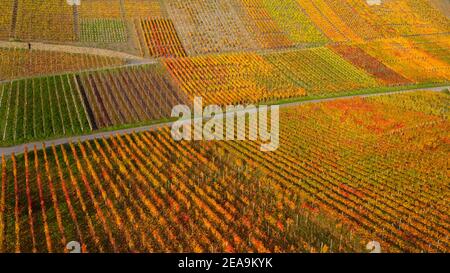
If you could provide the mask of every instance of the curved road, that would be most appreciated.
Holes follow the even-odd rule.
[[[174,122],[166,122],[157,124],[117,130],[104,132],[101,132],[79,136],[67,137],[52,140],[31,142],[32,143],[26,143],[15,146],[0,148],[0,154],[4,154],[5,156],[9,156],[12,154],[20,154],[24,152],[25,147],[32,149],[36,146],[38,150],[42,149],[44,144],[47,148],[52,145],[59,145],[82,141],[97,139],[107,138],[113,135],[122,135],[129,134],[134,132],[153,131],[163,127],[171,126]],[[360,97],[368,97],[410,92],[419,91],[433,91],[437,92],[450,88],[450,86],[444,86],[440,87],[426,88],[388,92],[369,94],[354,95],[332,98],[317,99],[305,101],[293,102],[280,104],[280,108],[291,107],[306,104],[316,103]],[[234,113],[226,113],[223,115],[232,114],[236,114]]]

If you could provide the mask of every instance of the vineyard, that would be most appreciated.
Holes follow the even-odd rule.
[[[264,53],[226,53],[189,57],[176,33],[171,21],[161,19],[157,20],[140,19],[142,30],[146,29],[147,55],[161,56],[161,64],[151,65],[160,68],[147,70],[146,66],[134,65],[129,68],[112,68],[126,64],[125,59],[82,53],[70,53],[46,50],[30,50],[23,48],[0,48],[0,79],[10,80],[5,85],[12,85],[15,79],[29,76],[54,75],[61,76],[61,72],[76,72],[70,77],[75,79],[77,85],[70,88],[79,92],[86,107],[86,112],[94,130],[110,127],[147,122],[169,118],[171,107],[182,102],[190,101],[197,96],[201,96],[206,104],[214,103],[219,105],[268,102],[280,100],[344,94],[350,91],[361,92],[382,87],[397,87],[422,83],[444,83],[450,80],[447,44],[448,40],[442,37],[435,37],[407,39],[383,40],[360,44],[346,44]],[[55,133],[50,135],[39,132],[31,137],[15,137],[6,133],[2,139],[3,144],[20,143],[32,139],[43,139],[47,136],[75,135],[84,132],[79,130],[65,130],[61,123],[56,123]],[[52,119],[61,118],[58,111],[49,111]],[[5,99],[12,95],[10,89],[5,87]],[[19,84],[17,88],[26,93],[25,84]],[[61,112],[65,112],[67,107],[58,103],[56,107],[62,107]],[[89,71],[103,67],[110,69],[105,70]],[[9,105],[13,102],[4,101],[2,105]],[[3,110],[4,115],[9,111]]]
[[[160,6],[162,1],[158,0],[87,0],[80,5],[76,7],[81,18],[90,19],[118,19],[123,18],[128,19],[145,18],[149,17],[154,18],[161,18],[166,17],[164,9]]]
[[[143,33],[143,37],[145,41],[145,46],[148,50],[148,55],[155,57],[185,57],[186,55],[185,51],[172,22],[172,21],[163,19],[149,20],[142,19],[140,22],[141,30]]]
[[[159,1],[125,0],[85,0],[82,5],[69,6],[66,0],[51,0],[43,1],[21,0],[14,0],[2,5],[2,12],[0,16],[0,39],[6,39],[11,38],[20,40],[41,41],[48,41],[62,43],[102,43],[104,47],[109,43],[125,43],[130,34],[126,24],[134,18],[144,18],[149,17],[156,18],[165,17],[164,13],[161,9]]]
[[[386,30],[387,33],[391,32],[395,35],[406,36],[422,35],[448,32],[449,24],[448,19],[439,12],[437,12],[427,0],[407,0],[403,1],[393,1],[382,7],[376,8],[372,15],[376,16],[369,19],[372,20],[378,20],[382,22],[381,28],[390,28]],[[401,14],[401,17],[396,15]]]
[[[0,115],[2,122],[0,123],[1,139],[3,143],[18,143],[51,137],[80,134],[107,127],[153,121],[168,118],[174,105],[189,103],[188,98],[167,76],[164,68],[158,65],[147,65],[124,68],[118,68],[103,70],[97,70],[72,74],[62,74],[53,76],[10,81],[0,85],[1,92],[0,103],[1,108]]]
[[[287,0],[283,1],[269,0],[263,0],[262,4],[266,9],[266,11],[269,15],[276,23],[279,26],[280,30],[284,32],[294,44],[304,44],[308,43],[317,44],[324,43],[328,40],[321,31],[315,26],[307,15],[303,13],[301,7],[297,4],[296,0]]]
[[[450,40],[448,36],[434,36],[429,37],[418,37],[412,40],[412,45],[415,49],[423,51],[429,54],[435,58],[439,59],[446,62],[448,64],[450,64]]]
[[[435,34],[448,33],[449,23],[448,19],[434,8],[427,0],[409,0],[383,1],[383,5],[379,5],[369,6],[366,1],[350,0],[310,0],[302,1],[298,0],[298,2],[316,25],[322,30],[329,39],[338,42],[348,41],[361,42],[375,39]]]
[[[344,45],[336,45],[331,47],[332,50],[341,56],[355,66],[363,70],[373,77],[375,77],[381,84],[386,85],[405,85],[412,82],[397,73],[385,65],[377,59],[371,56],[365,52],[360,48],[356,46]]]
[[[303,96],[306,94],[303,88],[298,86],[281,72],[271,65],[260,56],[253,54],[223,54],[214,56],[171,59],[165,60],[165,65],[169,71],[181,88],[191,99],[196,96],[201,96],[207,104],[214,104],[223,105],[241,103],[253,103],[261,101],[271,101],[279,99]]]
[[[175,105],[188,103],[187,97],[180,92],[164,74],[164,69],[158,66],[142,66],[122,69],[116,69],[94,72],[83,73],[75,76],[78,86],[88,108],[93,125],[96,128],[110,127],[110,126],[162,119],[170,116],[171,110]]]
[[[0,39],[7,39],[10,37],[12,16],[13,5],[13,1],[2,1],[2,5],[0,7]]]
[[[125,63],[125,61],[118,58],[98,56],[99,55],[69,53],[54,51],[34,50],[30,50],[18,48],[0,48],[0,80],[6,80],[40,75],[53,74],[64,72],[72,72],[103,67],[108,67],[121,65]]]
[[[137,35],[130,25],[136,20],[169,20],[174,23],[170,28],[171,34],[179,37],[189,55],[245,50],[292,48],[306,45],[319,45],[331,42],[355,42],[359,43],[388,38],[411,37],[448,34],[450,23],[442,7],[427,0],[405,0],[387,1],[382,5],[370,5],[364,0],[286,0],[281,2],[274,0],[218,0],[210,1],[200,0],[192,1],[170,0],[85,0],[81,5],[70,6],[63,0],[34,1],[30,0],[13,0],[2,6],[2,12],[0,16],[0,39],[37,40],[77,43],[100,42],[106,47],[108,42],[129,43],[128,51],[140,46],[137,40],[130,41],[124,38]]]
[[[31,0],[18,0],[17,3],[18,7],[17,11],[16,20],[13,20],[12,33],[13,37],[18,39],[29,40],[60,41],[72,41],[76,39],[75,26],[72,6],[67,5],[66,0],[35,1]],[[41,19],[45,17],[45,21]]]
[[[30,0],[0,0],[0,252],[70,252],[68,242],[80,242],[82,252],[101,252],[307,253],[370,252],[371,243],[379,243],[382,252],[450,252],[449,118],[450,92],[450,20],[447,0]],[[183,114],[183,140],[175,141],[176,113]],[[215,131],[216,140],[208,141],[207,132],[199,129]],[[260,151],[268,145],[267,132],[271,130],[270,151]],[[211,118],[227,110],[213,127]],[[201,108],[193,100],[201,97]],[[191,132],[195,141],[186,140]]]
[[[281,2],[273,0],[238,0],[226,1],[222,0],[206,1],[191,1],[167,0],[166,4],[169,16],[173,21],[186,47],[187,52],[191,55],[253,49],[272,49],[292,47],[298,44],[308,43],[319,44],[327,40],[318,28],[314,26],[312,21],[302,11],[300,6],[293,0],[289,0]]]
[[[125,23],[119,20],[113,19],[84,19],[81,21],[80,42],[111,43],[118,43],[127,41],[127,34],[126,27]]]
[[[248,31],[255,41],[259,48],[276,48],[291,47],[293,44],[288,37],[279,26],[276,21],[272,19],[264,5],[261,1],[248,0],[246,1],[242,1],[242,14],[244,15],[242,20]]]
[[[149,17],[154,18],[161,18],[165,17],[165,13],[161,6],[161,0],[124,0],[124,7],[125,13],[127,18],[145,18]]]
[[[167,0],[166,4],[169,15],[172,19],[182,39],[185,43],[185,48],[188,54],[192,55],[204,53],[215,53],[220,52],[254,48],[254,42],[242,23],[239,19],[238,11],[233,8],[234,1],[222,0],[201,0],[197,1]]]
[[[360,89],[373,87],[377,85],[376,80],[362,70],[358,69],[330,50],[326,48],[316,48],[312,49],[270,54],[263,56],[270,62],[280,70],[284,72],[286,76],[294,81],[299,85],[307,90],[308,94],[315,94],[334,93],[342,91]]]
[[[152,132],[140,133],[29,151],[2,161],[2,178],[0,248],[8,252],[62,252],[66,243],[72,239],[81,242],[83,250],[89,252],[121,251],[130,252],[172,252],[177,251],[218,252],[317,252],[360,251],[365,238],[375,238],[391,251],[413,251],[446,252],[450,248],[447,202],[448,188],[444,178],[448,145],[440,135],[449,129],[448,114],[444,110],[449,101],[448,94],[415,93],[406,95],[395,95],[366,99],[353,99],[291,108],[282,112],[280,149],[273,154],[261,153],[256,142],[174,142],[167,128]],[[414,137],[414,146],[400,145],[407,139]],[[406,160],[411,163],[395,167]],[[417,135],[415,128],[422,128]],[[423,153],[431,149],[434,153]]]
[[[281,191],[277,202],[273,202],[273,193],[279,189],[274,185],[264,185],[256,180],[258,174],[247,174],[248,166],[243,165],[236,169],[231,155],[224,157],[215,156],[215,161],[205,165],[212,148],[207,146],[175,145],[167,131],[157,134],[143,134],[57,147],[41,152],[32,152],[5,164],[4,179],[6,203],[2,212],[15,219],[6,219],[2,248],[9,252],[60,252],[69,240],[78,239],[82,244],[83,250],[90,252],[121,251],[125,252],[222,251],[228,252],[243,251],[282,251],[287,247],[293,250],[320,251],[321,242],[346,238],[338,247],[349,250],[358,249],[357,243],[353,244],[353,238],[343,229],[335,230],[333,222],[310,220],[307,213],[301,214],[296,212],[296,201],[283,198]],[[286,238],[287,230],[293,230],[301,223],[306,228],[300,232],[293,232]],[[26,192],[29,199],[15,201],[10,196],[20,197]],[[244,181],[249,185],[245,190],[239,186]],[[260,222],[257,228],[252,224]],[[256,204],[247,209],[248,204]],[[304,241],[303,237],[312,236]]]
[[[89,0],[91,1],[86,1],[77,7],[78,13],[80,18],[87,19],[96,19],[100,18],[107,19],[118,19],[122,18],[121,8],[120,1],[114,0]]]

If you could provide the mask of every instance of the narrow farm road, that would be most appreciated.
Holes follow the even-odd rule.
[[[122,58],[128,60],[141,61],[145,60],[144,58],[130,54],[122,52],[112,50],[96,48],[88,47],[83,47],[68,45],[51,44],[35,42],[31,42],[32,49],[39,50],[54,51],[72,53],[90,54],[108,57]],[[7,48],[17,48],[28,49],[28,43],[24,42],[20,42],[0,41],[0,47]]]
[[[14,153],[16,155],[20,154],[24,152],[25,147],[32,149],[35,145],[38,150],[41,150],[44,146],[48,147],[52,145],[60,145],[82,141],[106,138],[117,135],[126,135],[135,132],[135,133],[147,131],[153,131],[165,127],[171,126],[174,122],[166,122],[152,125],[136,127],[111,131],[94,133],[85,135],[61,138],[52,140],[31,142],[9,147],[0,148],[0,155],[3,154],[7,157]],[[450,86],[441,86],[443,87],[438,87],[418,89],[413,89],[398,91],[378,93],[368,94],[364,94],[347,96],[330,98],[318,99],[280,104],[280,108],[293,107],[300,105],[347,99],[359,97],[363,98],[368,97],[387,95],[418,91],[431,91],[438,92],[450,88]],[[224,113],[223,116],[224,116],[236,113]]]

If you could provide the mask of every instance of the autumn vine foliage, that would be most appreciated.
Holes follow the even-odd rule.
[[[167,127],[156,131],[105,138],[30,151],[2,159],[1,224],[1,251],[32,252],[64,252],[68,241],[79,241],[84,252],[243,252],[331,252],[362,251],[369,240],[379,240],[385,251],[446,252],[450,248],[447,202],[448,188],[445,169],[449,142],[441,134],[449,129],[448,114],[444,109],[449,99],[446,93],[416,93],[349,99],[284,109],[281,114],[280,148],[272,153],[260,152],[258,143],[250,141],[194,142],[174,142]]]
[[[55,0],[3,0],[0,15],[0,145],[1,161],[0,208],[0,253],[69,253],[68,243],[78,243],[82,252],[98,253],[117,252],[135,253],[182,252],[273,253],[284,252],[367,252],[368,242],[379,242],[382,252],[450,252],[449,159],[450,152],[449,91],[441,92],[450,83],[450,21],[444,4],[426,0],[366,1],[362,0]],[[272,119],[270,127],[280,133],[275,151],[262,152],[263,140],[195,141],[175,141],[170,129],[180,105],[186,116],[198,96],[207,110],[247,108],[247,113],[268,105],[280,105],[279,123]],[[264,125],[264,113],[256,122],[233,134],[241,136]]]

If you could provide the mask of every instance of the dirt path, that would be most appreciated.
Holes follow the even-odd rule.
[[[442,0],[431,0],[431,4],[437,9],[441,11],[446,17],[450,19],[450,1]]]
[[[32,49],[39,50],[54,51],[72,53],[90,54],[108,57],[120,58],[128,60],[136,60],[140,61],[144,60],[144,58],[121,52],[111,50],[95,48],[87,47],[82,47],[67,45],[48,44],[44,43],[32,42]],[[19,48],[28,49],[28,43],[22,42],[18,42],[0,41],[0,47],[7,48]]]
[[[0,155],[3,154],[8,157],[13,153],[16,155],[23,153],[25,147],[32,148],[36,146],[38,150],[42,149],[44,144],[47,148],[52,145],[60,145],[82,141],[97,139],[108,138],[114,135],[126,135],[135,132],[135,133],[147,131],[153,131],[165,127],[171,126],[174,122],[167,122],[163,123],[119,130],[95,133],[86,135],[62,138],[53,140],[32,142],[10,147],[0,148]],[[387,95],[418,91],[433,91],[438,92],[450,87],[450,86],[444,86],[442,87],[438,87],[418,89],[414,89],[399,91],[370,94],[366,94],[346,96],[342,97],[319,99],[304,101],[281,104],[279,108],[293,107],[306,104],[325,102],[359,97],[363,98],[368,97]],[[221,116],[231,115],[229,114],[236,114],[232,112]]]

